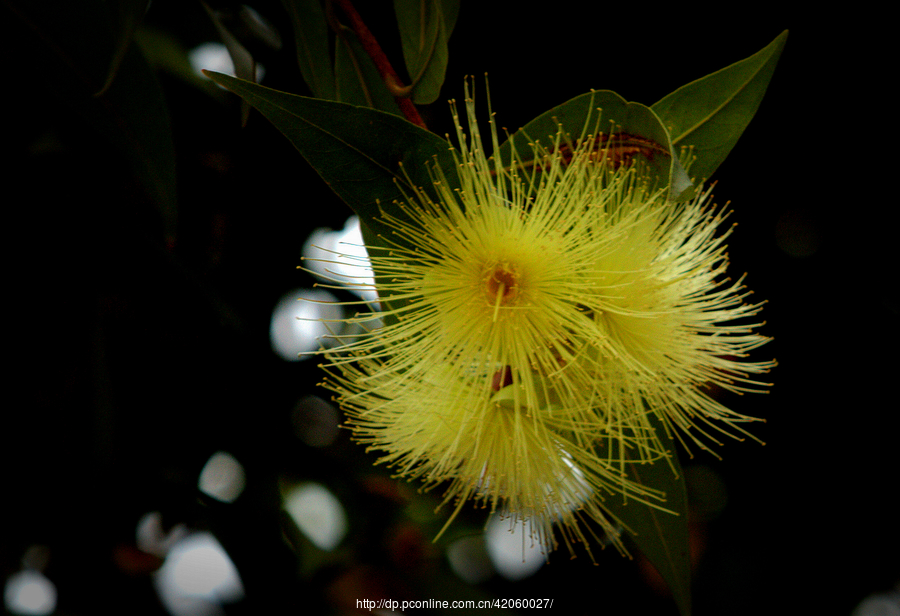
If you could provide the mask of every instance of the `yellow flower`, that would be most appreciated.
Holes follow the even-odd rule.
[[[403,477],[422,480],[427,488],[449,481],[443,503],[453,503],[454,511],[447,525],[469,499],[529,523],[535,538],[548,552],[556,544],[553,523],[559,522],[564,542],[581,541],[589,547],[581,521],[594,520],[604,535],[620,546],[616,524],[603,510],[603,498],[621,493],[648,504],[662,496],[624,478],[609,457],[601,454],[602,447],[593,431],[577,432],[580,419],[571,417],[565,409],[529,408],[513,403],[508,387],[486,397],[479,383],[494,376],[484,372],[481,379],[460,378],[453,368],[443,365],[418,373],[415,379],[390,378],[383,374],[380,360],[362,357],[356,362],[342,365],[326,383],[339,394],[338,400],[349,417],[357,440],[385,453],[379,460],[392,466]]]
[[[615,542],[615,523],[604,510],[604,499],[616,494],[653,504],[663,496],[626,479],[627,465],[669,457],[661,435],[655,433],[650,413],[705,447],[695,434],[708,424],[724,431],[747,418],[733,413],[705,393],[709,384],[740,392],[754,390],[753,377],[772,365],[742,361],[748,352],[766,341],[746,322],[760,307],[746,304],[744,287],[723,278],[726,262],[722,216],[705,193],[685,205],[667,202],[665,190],[652,188],[635,167],[615,165],[600,147],[595,125],[585,126],[575,143],[561,130],[549,148],[534,142],[505,166],[486,156],[470,98],[465,105],[471,133],[467,138],[456,116],[458,191],[435,168],[433,192],[414,188],[396,212],[381,219],[395,234],[369,251],[382,311],[349,320],[369,326],[359,339],[326,352],[326,387],[334,391],[358,440],[376,451],[402,476],[433,486],[448,481],[445,502],[454,501],[456,511],[470,499],[530,520],[535,533],[549,549],[555,545],[552,523],[559,523],[565,541],[585,539],[582,522],[592,520]],[[499,139],[492,121],[490,138],[496,152]]]

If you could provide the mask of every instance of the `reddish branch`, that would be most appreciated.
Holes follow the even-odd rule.
[[[408,98],[411,88],[403,86],[399,77],[378,43],[349,0],[333,0],[344,14],[349,22],[350,28],[354,31],[365,51],[372,59],[381,77],[389,91],[393,94],[398,105],[405,117],[411,122],[423,128],[427,128],[412,101]]]

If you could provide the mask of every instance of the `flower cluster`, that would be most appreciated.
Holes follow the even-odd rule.
[[[748,352],[766,342],[755,330],[759,305],[747,304],[745,287],[724,277],[727,262],[721,209],[711,205],[708,191],[683,204],[672,203],[635,165],[618,164],[602,146],[597,120],[573,140],[561,127],[553,144],[533,143],[504,162],[486,155],[471,99],[466,100],[468,136],[454,110],[459,148],[454,150],[458,176],[452,183],[435,167],[433,187],[409,189],[405,200],[380,219],[394,233],[369,249],[371,263],[382,310],[349,320],[363,324],[365,333],[344,345],[323,352],[327,360],[325,386],[333,391],[359,441],[378,451],[400,476],[421,480],[428,486],[447,484],[445,502],[452,502],[456,512],[469,499],[529,521],[534,532],[549,550],[556,545],[556,527],[566,542],[586,540],[592,521],[615,542],[617,523],[603,507],[606,497],[630,498],[658,506],[664,496],[628,479],[627,466],[673,456],[659,426],[705,448],[713,429],[732,434],[748,418],[734,413],[709,396],[710,385],[737,392],[759,390],[752,377],[769,369],[771,362],[746,362]],[[492,120],[491,142],[497,153],[499,138]]]

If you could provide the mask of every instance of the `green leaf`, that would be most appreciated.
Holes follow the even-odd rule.
[[[667,431],[657,416],[651,413],[648,417],[662,440],[668,440],[670,458],[649,463],[627,465],[628,478],[636,483],[666,493],[665,511],[634,500],[624,501],[617,498],[608,498],[603,505],[631,531],[631,538],[643,555],[652,563],[668,585],[682,616],[688,616],[691,612],[691,569],[689,539],[687,490],[683,474],[672,439],[666,437]]]
[[[438,99],[445,76],[448,59],[448,40],[457,16],[459,7],[458,0],[425,1],[421,0],[394,0],[394,7],[401,39],[404,59],[413,87],[411,95],[413,102],[417,104],[429,104]]]
[[[785,30],[770,44],[752,56],[683,86],[651,106],[669,131],[673,147],[691,146],[696,159],[690,167],[690,176],[707,180],[725,159],[755,114],[764,95],[789,33]]]
[[[443,21],[446,32],[448,40],[455,27],[459,13],[460,7],[460,0],[441,0],[441,7],[443,14]]]
[[[209,95],[217,101],[222,101],[228,94],[209,80],[197,72],[190,62],[188,49],[175,37],[170,33],[160,29],[143,25],[135,34],[135,42],[155,72],[163,72],[178,79],[184,83]]]
[[[402,118],[373,109],[289,94],[225,75],[205,72],[214,81],[236,93],[258,110],[284,134],[332,189],[360,218],[362,235],[368,249],[402,243],[391,227],[384,224],[381,217],[383,212],[399,219],[409,219],[398,203],[404,202],[414,187],[421,187],[434,198],[432,169],[439,168],[451,186],[458,186],[455,164],[448,142]],[[382,297],[381,301],[391,305],[391,299]]]
[[[115,77],[129,47],[133,39],[134,35],[150,4],[149,0],[120,0],[116,2],[106,3],[112,19],[114,42],[114,49],[106,81],[98,95],[102,94],[110,85]]]
[[[396,115],[403,116],[394,97],[388,90],[372,59],[365,51],[357,36],[351,30],[344,30],[336,42],[335,63],[335,75],[337,84],[336,100],[353,105],[368,107]]]
[[[88,105],[87,113],[93,125],[125,156],[134,176],[147,194],[162,218],[164,233],[168,236],[174,236],[177,217],[177,201],[175,148],[167,104],[156,76],[136,46],[132,46],[124,55],[116,78],[103,96],[94,98],[96,105]]]
[[[254,80],[256,76],[256,63],[251,53],[225,23],[220,12],[209,7],[205,2],[201,2],[214,26],[232,61],[236,75],[243,79]]]
[[[200,2],[207,13],[228,53],[233,65],[235,74],[242,79],[256,80],[256,63],[251,53],[241,42],[229,28],[224,21],[222,12],[211,8],[204,2]],[[242,125],[246,124],[249,113],[249,106],[242,104]]]
[[[679,200],[692,189],[690,182],[673,153],[668,133],[654,112],[642,104],[627,101],[615,92],[600,90],[578,96],[542,114],[521,128],[500,146],[501,161],[511,161],[513,147],[520,156],[529,156],[531,152],[530,142],[539,141],[548,149],[552,148],[560,127],[565,131],[566,139],[562,142],[571,148],[587,128],[586,134],[610,133],[607,143],[611,150],[624,157],[640,157],[647,165],[650,173],[669,186],[670,199]],[[525,160],[525,165],[532,161]]]
[[[320,0],[283,0],[283,4],[290,17],[297,47],[297,61],[304,79],[315,97],[331,100],[336,100],[334,72],[329,44],[329,27]]]
[[[258,110],[284,134],[331,188],[359,215],[362,222],[376,234],[390,234],[391,230],[380,221],[381,210],[403,218],[403,211],[394,205],[395,201],[405,201],[404,190],[409,193],[414,185],[431,191],[433,181],[428,167],[439,167],[451,183],[456,182],[455,164],[447,141],[398,117],[372,109],[285,93],[222,74],[206,72],[211,79],[236,93]]]

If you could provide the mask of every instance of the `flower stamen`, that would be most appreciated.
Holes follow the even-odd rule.
[[[670,437],[705,448],[715,429],[737,437],[748,433],[739,425],[753,419],[731,411],[709,394],[709,384],[738,394],[767,388],[755,378],[775,364],[743,360],[768,339],[755,332],[760,304],[748,304],[743,283],[723,279],[727,267],[721,209],[710,205],[709,189],[685,203],[674,204],[631,161],[647,144],[639,137],[623,134],[625,140],[601,144],[586,135],[595,122],[587,118],[581,139],[570,146],[561,126],[550,150],[535,141],[504,155],[510,160],[487,159],[477,127],[473,100],[466,105],[472,135],[457,129],[460,146],[454,152],[461,189],[454,192],[439,167],[433,169],[438,200],[415,188],[399,206],[404,216],[383,215],[398,240],[369,251],[382,312],[346,320],[367,330],[343,346],[326,349],[326,387],[334,392],[358,441],[383,452],[382,461],[395,467],[398,475],[423,480],[427,488],[449,481],[444,503],[456,502],[451,521],[469,499],[529,521],[545,550],[556,547],[555,525],[567,545],[592,535],[591,521],[622,551],[616,520],[603,501],[611,493],[661,509],[664,494],[627,478],[631,466],[671,458]],[[490,142],[501,152],[494,123]],[[380,327],[364,327],[375,317]]]
[[[500,307],[512,305],[516,300],[519,294],[520,278],[518,268],[507,262],[501,262],[490,268],[485,278],[487,300],[494,306],[493,322],[497,320]]]

